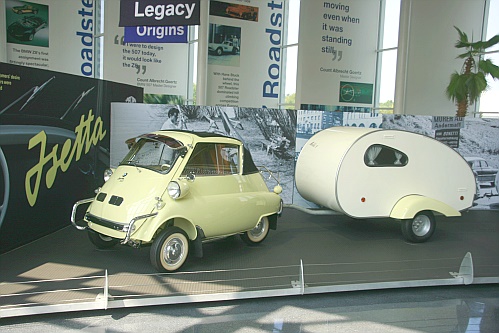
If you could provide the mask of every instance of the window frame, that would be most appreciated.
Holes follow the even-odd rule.
[[[241,174],[241,150],[239,145],[230,143],[218,143],[202,142],[196,144],[191,154],[182,171],[181,176],[186,176],[189,174],[193,174],[197,177],[216,176],[227,176]],[[236,153],[229,156],[230,159],[224,157],[223,152],[227,149],[234,149]]]
[[[364,164],[368,167],[375,167],[373,168],[382,167],[405,167],[409,163],[409,159],[408,155],[398,149],[385,145],[376,143],[369,146],[366,150],[364,154]],[[388,156],[392,151],[393,155],[394,162],[390,163],[386,162]],[[375,152],[374,148],[380,148],[378,152]],[[381,161],[376,161],[376,159],[380,158],[381,154]],[[397,156],[398,153],[401,156]],[[375,156],[371,155],[375,154]],[[399,161],[399,163],[396,162]]]

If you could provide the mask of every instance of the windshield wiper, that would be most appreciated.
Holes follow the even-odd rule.
[[[130,160],[126,160],[128,161],[121,162],[120,165],[126,164],[127,165],[131,165],[135,166],[135,168],[139,171],[137,172],[141,172],[141,171],[139,167],[138,161]]]

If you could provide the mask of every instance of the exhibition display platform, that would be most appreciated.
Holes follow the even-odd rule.
[[[264,242],[256,246],[248,246],[237,236],[204,244],[204,258],[197,258],[191,255],[179,272],[159,274],[151,267],[148,246],[137,249],[126,246],[117,246],[109,250],[97,250],[88,239],[86,233],[69,226],[29,244],[4,254],[0,255],[0,318],[45,313],[238,299],[360,290],[428,286],[499,283],[499,210],[471,210],[456,218],[437,217],[437,228],[432,238],[424,243],[410,243],[404,240],[400,230],[400,223],[391,219],[378,219],[360,220],[337,214],[314,215],[287,207],[279,220],[277,230],[272,230]]]

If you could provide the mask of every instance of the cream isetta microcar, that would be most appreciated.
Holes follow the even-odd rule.
[[[301,151],[297,161],[295,177],[297,190],[303,198],[319,205],[355,218],[363,218],[388,217],[401,220],[402,233],[406,239],[412,242],[424,242],[432,236],[436,225],[434,213],[450,216],[461,216],[460,212],[472,206],[476,190],[476,184],[473,172],[464,158],[451,148],[435,139],[422,135],[405,131],[349,127],[333,127],[317,133],[308,140]]]
[[[250,245],[262,242],[267,236],[269,229],[276,229],[277,218],[283,208],[279,194],[282,190],[279,185],[274,188],[274,192],[269,191],[249,152],[239,140],[211,133],[197,133],[182,131],[159,131],[138,137],[127,155],[116,169],[107,173],[107,180],[94,198],[79,201],[74,205],[71,220],[75,228],[87,230],[90,241],[99,248],[107,248],[120,243],[134,246],[151,245],[150,254],[151,263],[159,271],[174,271],[182,266],[191,248],[197,256],[202,256],[202,242],[237,234]],[[84,224],[76,221],[76,211],[81,204],[90,204],[83,218]]]

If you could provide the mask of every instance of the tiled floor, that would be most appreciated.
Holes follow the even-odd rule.
[[[13,251],[0,255],[0,324],[2,332],[64,332],[74,330],[93,332],[135,332],[139,331],[192,332],[499,332],[499,286],[496,282],[499,275],[498,211],[470,211],[460,218],[439,219],[436,233],[429,242],[421,244],[406,243],[403,239],[397,222],[382,220],[354,220],[344,216],[310,216],[304,213],[286,209],[276,231],[272,231],[261,246],[247,247],[237,236],[205,245],[205,258],[189,258],[179,274],[157,275],[149,264],[149,248],[134,249],[122,246],[106,251],[96,251],[84,233],[69,227]],[[288,288],[300,277],[299,263],[303,261],[305,290],[315,287],[353,285],[361,286],[371,283],[452,279],[450,272],[457,272],[462,259],[467,252],[472,253],[475,278],[495,278],[495,284],[341,292],[300,296],[293,296],[144,307],[128,307],[121,309],[93,310],[63,313],[72,301],[62,301],[44,288],[68,290],[72,297],[93,302],[102,291],[102,275],[108,270],[111,296],[124,298],[181,295],[186,297],[210,292],[235,293],[239,291]],[[19,303],[32,303],[36,306],[63,304],[57,314],[1,318],[2,307],[12,307],[13,293],[19,293]],[[48,279],[57,279],[51,282],[38,283]]]
[[[488,333],[499,332],[499,285],[488,285],[433,287],[338,293],[250,300],[161,306],[142,308],[107,310],[0,319],[2,333],[63,332],[175,332],[355,332],[381,332],[386,333],[419,332]]]

